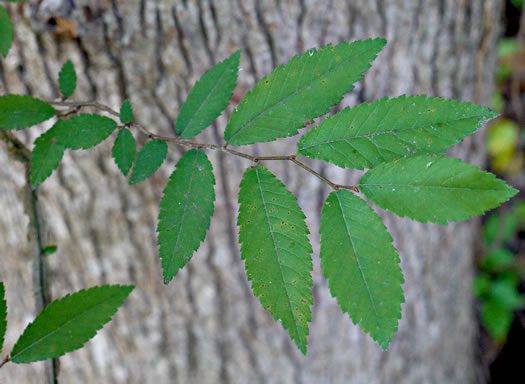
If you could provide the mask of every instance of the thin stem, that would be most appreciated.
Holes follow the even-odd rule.
[[[133,122],[127,125],[135,128],[151,139],[155,139],[163,141],[176,143],[177,145],[199,149],[207,149],[216,150],[228,153],[232,155],[246,159],[256,163],[260,161],[290,161],[302,168],[330,186],[333,190],[346,189],[359,192],[358,186],[353,186],[337,184],[324,177],[305,164],[296,159],[296,155],[280,156],[253,156],[249,154],[233,150],[229,148],[227,143],[222,146],[214,144],[205,143],[201,143],[183,139],[179,137],[173,136],[168,137],[155,134],[149,131],[143,126],[135,122]],[[50,104],[57,106],[70,108],[70,111],[74,109],[77,110],[84,107],[91,107],[107,113],[115,117],[121,117],[118,112],[107,106],[94,101],[81,102],[67,101],[55,101],[45,100]]]

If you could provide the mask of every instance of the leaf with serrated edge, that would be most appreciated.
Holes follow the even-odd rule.
[[[438,154],[461,141],[464,137],[473,133],[487,121],[499,114],[484,107],[469,103],[439,98],[429,98],[421,96],[403,96],[392,99],[385,98],[369,103],[364,103],[352,108],[347,108],[321,122],[317,127],[313,128],[302,137],[297,146],[301,155],[330,162],[338,166],[360,169],[374,167],[383,162],[387,162],[401,157],[428,154]]]
[[[241,102],[238,109],[234,111],[226,128],[224,138],[230,145],[242,145],[272,141],[278,138],[293,136],[304,126],[306,122],[329,112],[330,107],[339,103],[344,95],[353,89],[353,84],[361,79],[373,60],[386,43],[383,38],[363,41],[344,42],[335,46],[327,45],[319,50],[311,49],[302,55],[293,57],[287,64],[278,66],[271,74],[260,80]]]
[[[189,139],[203,131],[207,127],[221,114],[228,105],[233,93],[236,84],[241,50],[239,50],[231,56],[208,71],[195,83],[181,109],[175,124],[176,131],[179,136],[184,139]]]
[[[129,99],[126,99],[122,104],[120,110],[120,121],[124,124],[129,124],[132,122],[133,118],[133,112],[132,105]]]
[[[133,286],[106,285],[79,291],[52,302],[28,325],[16,343],[11,353],[11,362],[16,363],[29,363],[58,357],[80,348],[96,334],[112,317],[134,288]]]
[[[320,254],[322,271],[327,280],[331,294],[336,298],[342,311],[348,313],[354,324],[358,325],[386,350],[398,327],[398,322],[401,317],[401,304],[405,301],[401,286],[404,281],[399,264],[399,257],[392,243],[392,239],[381,219],[363,200],[346,190],[339,190],[330,193],[323,207],[320,230],[321,238]]]
[[[13,39],[13,27],[12,22],[8,13],[6,9],[2,6],[0,6],[0,55],[2,55],[5,59],[11,47]]]
[[[86,149],[96,146],[110,136],[117,127],[117,123],[113,120],[107,117],[93,114],[81,114],[63,122],[57,129],[57,143],[73,150]]]
[[[458,159],[435,156],[422,156],[399,159],[389,163],[384,163],[369,171],[361,178],[359,188],[368,199],[382,208],[390,211],[402,217],[407,217],[424,223],[429,222],[441,224],[445,224],[449,221],[461,221],[483,213],[498,206],[503,202],[508,200],[518,192],[503,181],[496,178],[493,174],[482,171],[476,166],[465,163]]]
[[[214,190],[215,180],[213,173],[212,166],[205,153],[199,150],[190,150],[181,157],[165,188],[160,205],[159,221],[157,226],[159,250],[159,254],[162,260],[164,283],[168,284],[181,268],[189,261],[204,239],[206,235],[214,209],[215,194]]]
[[[30,176],[31,184],[34,188],[38,186],[47,179],[58,166],[63,157],[64,152],[66,148],[64,146],[57,142],[57,133],[59,130],[61,125],[68,124],[63,120],[58,120],[53,127],[38,137],[35,141],[31,157]]]
[[[0,352],[2,351],[5,335],[7,327],[7,303],[5,297],[5,288],[4,283],[0,281]]]
[[[74,66],[70,60],[67,60],[64,64],[59,74],[59,85],[61,92],[65,98],[71,97],[76,88],[77,77]]]
[[[158,140],[152,140],[145,144],[138,153],[133,167],[129,181],[129,185],[132,185],[141,182],[145,180],[158,170],[164,161],[167,155],[167,145],[164,141]]]
[[[43,101],[30,96],[14,95],[6,95],[4,96],[0,96],[0,128],[4,130],[18,130],[34,126],[47,120],[54,116],[56,112],[53,107]]]
[[[312,249],[308,239],[308,229],[305,222],[305,216],[298,204],[294,195],[288,191],[282,182],[261,165],[247,169],[240,184],[238,224],[240,228],[239,239],[241,246],[241,256],[245,263],[245,267],[248,278],[252,283],[253,293],[259,298],[263,308],[270,311],[274,320],[281,320],[282,325],[302,353],[306,355],[308,330],[308,324],[311,320],[311,306],[313,302],[312,291],[312,262],[311,257]]]
[[[121,129],[118,134],[113,146],[112,151],[112,155],[115,162],[121,172],[126,176],[131,168],[136,156],[136,142],[131,132],[127,129]]]

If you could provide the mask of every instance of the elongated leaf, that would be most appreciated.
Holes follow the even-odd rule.
[[[164,141],[158,140],[153,140],[146,143],[137,154],[135,163],[133,167],[129,181],[130,186],[145,180],[158,170],[164,161],[167,155],[167,145]]]
[[[67,148],[75,150],[82,149],[87,149],[96,146],[110,136],[117,126],[117,123],[113,120],[104,116],[89,114],[81,114],[66,121],[57,128],[57,142]]]
[[[50,105],[38,99],[29,96],[13,95],[7,95],[5,96],[0,96],[0,128],[7,130],[18,130],[33,126],[43,122],[54,116],[56,112]]]
[[[132,105],[129,99],[126,99],[122,104],[120,110],[120,119],[123,124],[129,124],[132,122],[133,118],[133,112]]]
[[[106,285],[79,291],[52,302],[39,314],[33,322],[28,325],[16,343],[11,353],[11,361],[15,363],[29,363],[58,357],[80,348],[98,332],[111,318],[134,288],[133,286]]]
[[[0,5],[0,53],[5,59],[11,47],[13,39],[13,26],[9,15],[4,7]]]
[[[59,85],[61,92],[65,98],[71,97],[76,88],[77,77],[74,66],[70,60],[67,60],[64,64],[59,74]]]
[[[189,94],[181,109],[176,121],[175,126],[177,134],[185,139],[189,139],[203,131],[207,127],[221,114],[228,105],[233,93],[237,78],[241,50],[239,50],[230,57],[212,68],[202,76],[200,80],[196,82]]]
[[[67,121],[62,120],[58,120],[53,127],[38,137],[35,141],[31,159],[30,174],[30,180],[33,187],[39,186],[42,182],[46,180],[58,166],[63,157],[64,152],[66,148],[64,146],[57,142],[57,133],[62,125],[68,125]]]
[[[308,330],[308,324],[311,320],[311,306],[313,302],[312,291],[312,262],[311,257],[312,249],[307,236],[309,232],[305,222],[305,217],[295,198],[277,178],[261,165],[246,170],[240,185],[238,225],[240,226],[239,239],[241,246],[241,256],[244,261],[247,275],[252,284],[253,291],[265,309],[270,311],[274,320],[280,319],[283,326],[301,351],[306,355]]]
[[[371,103],[364,103],[352,108],[347,108],[333,116],[324,120],[316,127],[310,130],[298,143],[299,153],[307,157],[324,160],[339,166],[360,169],[374,167],[383,162],[387,162],[401,157],[425,154],[438,154],[461,141],[463,137],[471,134],[490,118],[496,117],[497,113],[483,107],[469,103],[423,96],[402,96],[394,99],[385,98]]]
[[[260,142],[272,141],[278,138],[295,135],[300,128],[304,127],[306,122],[329,112],[329,108],[342,100],[342,96],[353,89],[353,83],[360,80],[386,42],[383,38],[350,43],[344,42],[335,46],[328,45],[318,50],[312,49],[300,56],[295,56],[285,65],[280,65],[270,74],[257,83],[253,90],[248,93],[232,115],[225,132],[225,140],[232,145],[242,145]]]
[[[7,303],[5,297],[5,288],[4,283],[0,281],[0,352],[2,351],[5,335],[7,327]]]
[[[398,322],[401,317],[401,303],[405,302],[401,286],[404,281],[399,264],[399,257],[392,243],[392,239],[381,219],[362,199],[345,190],[331,192],[323,207],[320,230],[321,236],[321,265],[323,273],[328,282],[331,294],[336,298],[343,312],[348,313],[353,322],[358,325],[386,350],[398,326]]]
[[[496,178],[493,174],[482,171],[476,166],[465,163],[458,159],[435,156],[416,157],[399,159],[389,163],[384,163],[369,171],[361,178],[359,187],[366,197],[379,206],[400,216],[407,217],[424,223],[429,222],[441,224],[445,224],[449,221],[457,221],[466,220],[471,216],[482,215],[485,211],[495,208],[515,195],[518,191]]]
[[[212,166],[205,153],[199,150],[190,150],[183,155],[177,164],[176,169],[172,174],[166,187],[160,205],[159,221],[157,228],[158,235],[159,253],[162,260],[164,283],[168,284],[181,268],[189,261],[204,239],[209,226],[214,209],[215,194],[214,190],[215,180],[213,173]]]
[[[136,143],[134,138],[131,132],[127,129],[121,129],[118,134],[113,146],[112,153],[115,162],[118,167],[122,173],[126,176],[131,168],[136,156]]]

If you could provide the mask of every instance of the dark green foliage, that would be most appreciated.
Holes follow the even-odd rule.
[[[394,99],[385,98],[371,103],[364,103],[352,108],[347,108],[332,117],[327,118],[301,138],[298,144],[299,153],[305,156],[330,162],[341,167],[347,167],[359,169],[374,167],[383,162],[387,162],[401,157],[428,154],[438,154],[461,141],[463,137],[471,134],[490,118],[496,117],[497,113],[480,106],[465,102],[420,96],[402,96]]]
[[[48,256],[53,254],[57,251],[58,247],[55,245],[49,245],[44,248],[42,252],[44,256]]]
[[[214,209],[215,194],[214,190],[215,180],[213,173],[212,166],[205,153],[199,150],[190,150],[181,157],[164,190],[164,194],[160,203],[160,210],[157,230],[158,234],[159,254],[162,260],[163,275],[165,284],[169,283],[179,270],[189,261],[204,239],[209,226]]]
[[[113,146],[112,153],[115,162],[118,167],[125,177],[127,175],[132,166],[136,156],[136,143],[134,138],[132,134],[129,130],[124,128],[120,130],[116,139]]]
[[[224,138],[230,145],[241,145],[271,141],[278,138],[292,136],[309,121],[329,112],[329,107],[338,104],[344,95],[353,89],[353,83],[361,79],[373,60],[386,43],[385,39],[375,39],[350,43],[344,42],[335,46],[327,45],[319,50],[311,49],[302,55],[293,57],[286,65],[280,65],[269,75],[260,80],[253,89],[245,97],[232,115],[225,132]]]
[[[122,104],[120,110],[120,121],[124,124],[129,124],[132,122],[133,118],[133,112],[132,105],[129,99],[126,99]]]
[[[48,104],[38,99],[29,96],[15,95],[7,95],[5,96],[0,96],[0,128],[4,130],[18,130],[30,127],[46,121],[55,115],[56,111]]]
[[[278,179],[265,168],[258,165],[246,170],[240,185],[238,225],[240,226],[239,239],[241,246],[241,256],[244,261],[247,275],[252,284],[253,291],[265,309],[270,311],[274,320],[279,320],[299,349],[305,354],[307,348],[308,324],[311,320],[312,290],[313,283],[311,275],[312,267],[311,253],[312,249],[308,239],[308,229],[305,223],[305,216],[295,198]]]
[[[89,340],[108,322],[134,288],[134,286],[125,286],[113,285],[111,286],[102,286],[80,291],[50,303],[36,318],[33,322],[28,325],[16,343],[11,353],[11,361],[15,363],[29,363],[58,357],[80,348]]]
[[[358,325],[386,350],[398,326],[398,322],[401,317],[401,303],[405,302],[401,286],[404,282],[399,263],[399,257],[392,243],[392,239],[381,219],[363,200],[346,190],[339,190],[330,193],[323,207],[320,230],[321,238],[321,248],[320,252],[322,272],[328,281],[331,294],[336,298],[343,312],[347,312],[354,323]]]
[[[11,47],[13,39],[13,26],[11,20],[7,11],[3,6],[0,6],[0,55],[2,55],[5,59]]]
[[[65,147],[73,150],[86,149],[96,146],[110,136],[117,126],[115,121],[107,117],[93,114],[81,114],[71,118],[56,128],[57,142]]]
[[[7,327],[7,305],[5,297],[5,287],[3,282],[0,282],[0,352],[2,351],[5,335]]]
[[[74,66],[70,60],[69,60],[64,63],[59,74],[59,85],[61,92],[65,98],[71,97],[76,88],[76,83],[77,79],[75,70]]]
[[[57,142],[57,134],[63,125],[67,125],[66,120],[58,120],[53,127],[38,137],[35,141],[31,159],[30,176],[31,185],[35,187],[39,186],[44,181],[45,181],[58,166],[63,157],[66,147]]]
[[[388,163],[384,163],[369,171],[361,178],[359,188],[367,198],[382,208],[390,211],[402,217],[407,217],[424,223],[429,222],[441,224],[445,224],[450,221],[456,221],[467,220],[470,216],[481,215],[486,211],[495,208],[515,195],[518,191],[496,178],[493,174],[482,171],[476,166],[465,163],[458,159],[435,156],[419,156],[421,157],[404,158]]]
[[[164,141],[158,140],[153,140],[146,143],[137,154],[135,163],[133,167],[129,181],[130,186],[145,180],[158,170],[164,161],[167,155],[167,145]]]
[[[228,105],[233,93],[237,78],[241,50],[239,50],[230,57],[212,68],[202,76],[200,80],[195,83],[180,111],[175,124],[176,131],[179,136],[184,139],[189,139],[203,131],[207,127],[220,115]]]

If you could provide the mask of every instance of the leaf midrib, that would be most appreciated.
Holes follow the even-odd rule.
[[[296,95],[306,89],[310,88],[317,82],[322,80],[326,76],[337,69],[342,66],[355,57],[363,55],[364,53],[372,50],[372,48],[369,48],[362,51],[357,54],[350,56],[345,60],[331,68],[318,77],[313,80],[309,83],[302,87],[297,89],[289,95],[275,103],[259,113],[255,116],[246,122],[238,129],[236,133],[231,136],[227,143],[229,143],[248,126],[262,115],[282,104],[292,97]],[[303,71],[305,66],[303,65]],[[321,51],[317,51],[318,53]],[[359,73],[362,74],[362,72]]]
[[[306,150],[313,147],[324,145],[331,144],[344,141],[350,141],[354,139],[359,139],[364,138],[369,139],[373,137],[384,135],[393,135],[398,132],[414,130],[419,128],[426,127],[437,124],[446,124],[452,122],[457,122],[478,117],[479,118],[485,116],[473,116],[471,117],[464,117],[466,118],[448,120],[445,122],[438,122],[426,125],[421,125],[410,127],[403,128],[392,130],[387,131],[375,132],[365,135],[355,136],[349,136],[342,138],[335,139],[322,142],[318,142],[313,144],[302,147],[300,150]],[[374,142],[374,146],[378,147],[377,146]],[[358,128],[361,129],[362,127]]]
[[[481,188],[477,189],[460,186],[449,186],[431,185],[419,184],[421,185],[415,184],[396,184],[390,183],[392,184],[359,184],[360,187],[364,186],[368,186],[381,187],[381,186],[388,187],[392,187],[423,188],[433,189],[458,190],[477,191],[496,192],[500,192],[506,189],[485,189]]]
[[[268,214],[268,210],[266,204],[259,175],[259,171],[256,167],[257,184],[259,188],[260,193],[264,208],[265,215],[267,219],[267,222],[271,236],[274,249],[277,259],[281,276],[283,282],[283,286],[286,293],[287,298],[287,302],[289,310],[294,320],[294,326],[296,331],[297,337],[298,342],[302,345],[304,345],[300,337],[300,334],[298,326],[298,321],[293,311],[291,302],[290,297],[282,269],[281,263],[281,259],[278,251],[272,227],[270,218]]]
[[[15,355],[11,357],[11,361],[15,359],[26,351],[34,346],[34,345],[42,343],[45,340],[64,328],[69,324],[79,318],[83,316],[94,308],[103,304],[121,293],[122,292],[116,292],[105,300],[97,303],[89,307],[84,311],[76,316],[70,319],[64,323],[54,330],[43,337],[38,339],[19,352]],[[101,328],[96,328],[95,333],[100,329]]]
[[[355,246],[354,242],[349,230],[347,220],[339,196],[337,192],[334,193],[336,197],[343,217],[343,220],[345,224],[345,228],[349,239],[351,243],[358,269],[365,285],[366,290],[376,317],[380,317],[377,311],[374,300],[373,298],[367,281],[361,266],[357,249]]]

